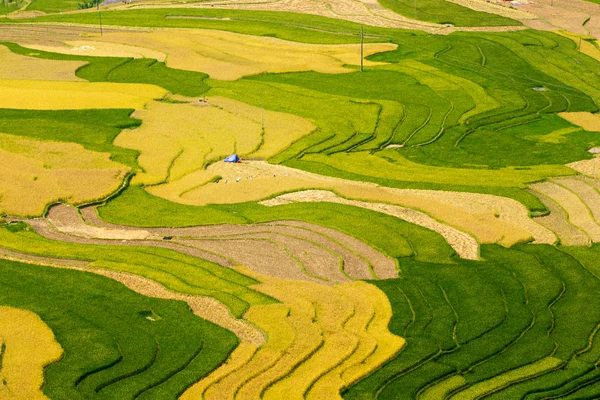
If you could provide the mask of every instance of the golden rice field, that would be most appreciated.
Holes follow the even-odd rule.
[[[57,81],[83,81],[75,75],[75,71],[87,63],[78,61],[69,61],[47,60],[19,55],[12,52],[6,47],[0,45],[0,78],[12,80],[34,80]]]
[[[344,65],[360,65],[360,59],[357,55],[357,45],[319,45],[291,42],[274,38],[253,36],[221,31],[182,29],[158,29],[151,32],[107,33],[94,41],[100,40],[115,44],[115,52],[121,51],[123,44],[150,49],[167,54],[166,64],[172,68],[196,71],[207,73],[211,78],[223,80],[234,80],[245,76],[268,72],[316,71],[326,73],[340,73],[351,72],[355,70]],[[380,52],[395,50],[396,44],[369,44],[364,47],[364,57]],[[365,61],[365,66],[374,66],[380,63]],[[80,46],[85,45],[86,41],[79,41]],[[53,50],[64,51],[57,47]]]
[[[234,153],[244,157],[270,157],[287,147],[291,143],[315,130],[313,124],[302,118],[288,114],[268,111],[226,98],[210,98],[209,103],[175,104],[152,102],[143,110],[136,111],[132,116],[143,121],[142,127],[134,130],[125,130],[115,140],[116,145],[141,151],[137,162],[145,170],[134,178],[134,182],[149,185],[161,184],[155,190],[177,196],[204,182],[201,177],[207,173],[203,170],[210,162],[214,162]],[[264,118],[264,133],[261,126],[261,118]]]
[[[0,350],[0,356],[2,361],[0,365],[0,399],[27,400],[45,400],[49,399],[42,393],[42,386],[44,382],[43,368],[59,360],[63,354],[63,350],[57,342],[51,329],[33,312],[0,305]]]
[[[39,110],[66,110],[94,108],[98,109],[127,108],[141,109],[149,101],[162,98],[167,94],[166,90],[153,85],[139,84],[72,82],[66,82],[35,80],[0,79],[0,108]]]
[[[0,165],[0,181],[4,182],[0,189],[0,212],[15,216],[40,216],[44,211],[47,204],[60,200],[72,204],[78,204],[107,197],[120,187],[125,176],[129,172],[128,168],[109,159],[109,154],[90,151],[85,149],[80,145],[71,143],[45,142],[27,139],[11,135],[0,134],[0,153],[2,161]]]
[[[390,303],[384,293],[372,285],[359,281],[331,287],[313,283],[278,279],[258,274],[246,269],[240,270],[262,282],[253,288],[278,300],[280,304],[252,306],[243,317],[267,333],[268,340],[266,344],[258,348],[248,344],[239,346],[226,363],[186,391],[181,399],[205,398],[210,399],[258,398],[273,399],[341,399],[340,391],[375,369],[403,348],[405,340],[390,333],[387,327],[392,315]]]
[[[596,132],[600,132],[600,114],[593,114],[589,112],[566,112],[558,114],[566,120],[588,131]]]

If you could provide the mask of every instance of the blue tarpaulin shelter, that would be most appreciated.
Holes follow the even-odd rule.
[[[231,162],[235,163],[239,161],[239,158],[237,154],[234,154],[230,156],[224,159],[226,160],[223,161],[227,162]]]

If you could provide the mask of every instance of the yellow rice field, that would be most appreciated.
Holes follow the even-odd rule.
[[[47,400],[41,389],[44,380],[43,367],[59,360],[63,353],[62,347],[56,342],[53,332],[34,312],[4,306],[0,306],[0,342],[5,349],[0,366],[0,398],[18,400]]]
[[[84,81],[75,75],[75,71],[87,63],[78,61],[64,61],[40,59],[33,57],[29,57],[13,53],[6,47],[0,45],[0,75],[3,79],[18,80],[38,80],[61,81]]]
[[[243,272],[263,282],[254,288],[279,300],[281,304],[264,305],[251,307],[244,317],[266,332],[269,339],[265,345],[254,349],[247,345],[235,351],[228,362],[192,387],[181,398],[188,399],[202,396],[206,399],[240,398],[290,399],[317,398],[341,399],[340,390],[366,375],[400,351],[405,343],[404,339],[390,333],[387,327],[392,315],[391,305],[385,294],[374,286],[364,282],[354,282],[332,287],[312,283],[277,279],[257,274],[244,268]]]
[[[108,153],[98,153],[84,149],[81,145],[69,143],[47,142],[25,139],[11,135],[0,134],[0,181],[4,183],[0,188],[0,212],[15,216],[38,216],[42,214],[47,204],[60,200],[73,204],[104,198],[119,188],[129,168],[109,160]]]
[[[74,82],[58,82],[38,80],[20,80],[0,79],[0,108],[40,110],[89,109],[129,108],[140,109],[149,101],[162,98],[167,94],[166,90],[153,85],[139,84],[104,83]]]
[[[344,65],[360,65],[359,45],[320,45],[292,42],[274,38],[254,36],[222,31],[186,29],[157,29],[150,32],[131,32],[126,35],[110,32],[93,40],[146,48],[167,54],[167,65],[172,68],[197,71],[209,74],[211,78],[223,80],[235,80],[245,76],[269,72],[316,71],[326,73],[341,73],[355,71]],[[389,43],[375,44],[368,43],[364,47],[364,56],[366,57],[375,53],[394,50],[397,46]],[[365,60],[365,65],[370,66],[381,64]],[[84,45],[84,41],[78,43]]]
[[[137,162],[145,170],[136,176],[134,182],[149,185],[164,184],[154,189],[176,197],[204,182],[202,176],[207,174],[202,170],[207,164],[235,153],[245,157],[270,157],[288,146],[292,142],[310,133],[315,128],[308,120],[288,114],[267,111],[233,100],[222,98],[210,98],[208,103],[173,104],[156,102],[149,103],[145,109],[136,111],[132,116],[143,121],[142,127],[132,130],[125,130],[115,140],[116,145],[141,151]],[[263,116],[265,121],[263,134],[261,123]]]
[[[593,114],[589,112],[565,112],[557,114],[571,123],[576,125],[588,131],[595,132],[600,132],[600,114]]]

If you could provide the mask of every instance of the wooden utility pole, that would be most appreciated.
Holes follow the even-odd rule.
[[[261,108],[261,128],[264,133],[265,126],[264,123],[264,110],[262,102],[262,100],[260,104]]]
[[[363,62],[364,58],[364,31],[362,26],[361,25],[360,36],[360,71],[363,72],[364,68]]]
[[[97,8],[98,13],[99,17],[100,30],[101,36],[103,36],[103,32],[102,21],[101,13],[99,9],[100,0],[96,0]]]

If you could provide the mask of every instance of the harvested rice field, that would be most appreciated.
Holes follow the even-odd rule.
[[[600,399],[600,135],[600,51],[597,1],[566,0],[512,2],[477,0],[279,0],[266,2],[133,0],[129,2],[79,3],[69,0],[16,0],[0,5],[0,131],[0,399],[281,400]]]

